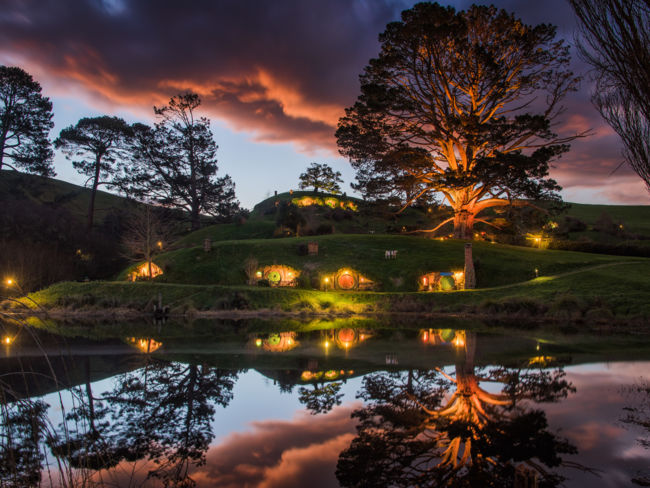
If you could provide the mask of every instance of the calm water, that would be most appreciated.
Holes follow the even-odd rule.
[[[650,478],[650,346],[646,338],[597,337],[489,329],[479,324],[446,323],[444,327],[379,323],[367,320],[339,320],[332,322],[200,322],[176,325],[130,324],[37,324],[41,330],[14,323],[1,323],[4,346],[0,354],[1,423],[0,438],[0,487],[43,486],[355,487],[462,486],[633,486]],[[65,336],[42,332],[42,327],[58,328]]]

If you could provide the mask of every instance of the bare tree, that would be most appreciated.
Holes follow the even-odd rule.
[[[592,99],[594,104],[604,118],[620,136],[625,146],[623,154],[627,162],[644,181],[650,192],[650,0],[569,0],[580,22],[581,37],[578,41],[582,57],[594,67],[596,84]]]
[[[170,223],[163,219],[157,211],[148,205],[135,211],[129,221],[122,242],[125,252],[125,257],[134,261],[140,261],[144,260],[147,264],[148,273],[147,277],[153,277],[152,261],[154,256],[163,250],[171,235]]]

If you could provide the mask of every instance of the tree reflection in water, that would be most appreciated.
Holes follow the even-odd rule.
[[[43,401],[18,401],[11,403],[6,402],[7,397],[3,388],[1,401],[2,409],[2,429],[0,429],[0,486],[8,488],[19,488],[40,485],[41,477],[41,469],[44,458],[41,449],[47,433],[47,414],[48,407]]]
[[[147,476],[161,479],[165,486],[194,486],[189,474],[190,465],[203,465],[209,444],[213,437],[212,424],[216,405],[226,406],[232,398],[232,392],[238,373],[195,364],[171,363],[152,360],[144,369],[123,375],[117,382],[113,390],[105,394],[104,398],[111,407],[112,423],[111,443],[118,458],[130,461],[147,458],[156,465]]]
[[[503,367],[479,368],[475,366],[476,338],[473,333],[458,333],[452,342],[459,349],[454,374],[448,374],[441,370],[371,374],[365,377],[359,396],[365,400],[365,406],[352,414],[358,420],[357,435],[348,449],[341,453],[337,467],[337,478],[344,487],[419,486],[481,487],[524,486],[534,477],[538,487],[556,486],[564,479],[551,469],[561,466],[581,467],[565,461],[560,455],[577,453],[576,448],[549,431],[545,413],[532,407],[534,402],[552,402],[566,397],[574,388],[565,379],[562,369],[550,371]],[[495,383],[503,385],[498,393],[493,393],[482,387],[481,383]]]
[[[217,405],[226,406],[231,400],[237,372],[219,369],[199,364],[170,363],[148,357],[146,367],[115,377],[113,389],[97,397],[92,392],[89,381],[82,387],[72,388],[72,404],[58,428],[53,428],[46,419],[47,405],[41,401],[2,399],[2,428],[0,432],[0,487],[19,487],[40,485],[45,457],[45,445],[49,446],[57,468],[59,481],[52,484],[65,486],[108,485],[122,486],[124,473],[137,471],[135,463],[143,459],[148,470],[146,477],[159,479],[164,486],[184,487],[195,485],[190,476],[190,467],[205,464],[205,456],[213,436],[212,423]],[[105,481],[115,476],[114,483]],[[110,470],[120,465],[120,470]]]

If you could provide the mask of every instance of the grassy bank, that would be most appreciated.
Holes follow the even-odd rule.
[[[647,291],[647,278],[650,274],[650,261],[624,262],[616,263],[605,263],[584,269],[543,276],[523,283],[475,290],[431,293],[323,292],[312,290],[233,286],[107,282],[75,283],[60,283],[39,292],[31,294],[30,298],[45,308],[72,311],[98,311],[122,307],[142,311],[150,310],[159,294],[174,314],[188,314],[220,310],[260,310],[312,314],[409,313],[456,313],[495,317],[554,319],[570,321],[603,322],[614,320],[632,320],[646,323],[650,318],[650,303]],[[27,306],[34,308],[33,302],[22,299]]]
[[[256,259],[260,266],[275,264],[289,265],[301,271],[304,283],[309,283],[323,274],[334,272],[343,267],[354,269],[377,283],[379,291],[406,292],[417,290],[418,277],[426,272],[437,271],[462,270],[464,263],[464,242],[451,240],[443,241],[396,235],[326,235],[299,238],[257,239],[215,242],[211,252],[205,253],[201,247],[181,249],[157,256],[154,261],[164,269],[164,274],[155,280],[168,283],[236,286],[245,284],[247,279],[243,267],[245,261],[251,257]],[[535,276],[535,269],[543,276],[600,264],[639,259],[604,255],[548,250],[475,242],[474,253],[478,286],[482,288],[498,286],[529,280]],[[301,255],[300,250],[309,240],[319,242],[318,256]],[[398,257],[394,260],[385,260],[385,250],[398,250]],[[125,271],[120,278],[127,277]]]

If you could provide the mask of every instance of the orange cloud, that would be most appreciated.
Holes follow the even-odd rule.
[[[347,448],[354,436],[354,422],[349,416],[357,404],[349,404],[336,408],[328,414],[316,417],[301,411],[290,421],[263,421],[251,423],[252,431],[231,434],[208,452],[206,466],[198,469],[192,475],[200,487],[218,486],[224,488],[248,487],[265,488],[283,487],[287,488],[308,486],[314,488],[336,486],[335,468],[340,452]]]

